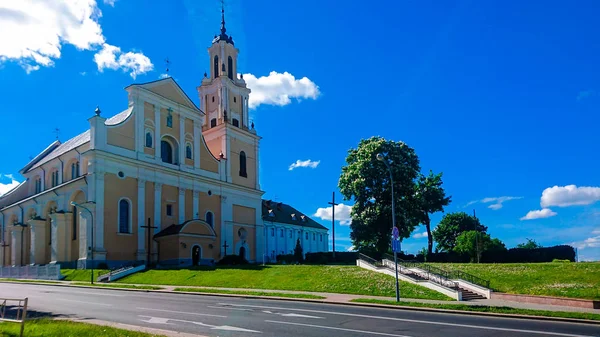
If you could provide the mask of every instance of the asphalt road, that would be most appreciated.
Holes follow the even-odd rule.
[[[139,326],[211,336],[323,337],[340,336],[348,337],[369,336],[423,337],[514,336],[600,336],[600,325],[594,325],[436,313],[313,303],[251,299],[197,295],[139,292],[24,284],[0,283],[0,298],[29,298],[29,312],[34,315],[47,314],[94,319]]]

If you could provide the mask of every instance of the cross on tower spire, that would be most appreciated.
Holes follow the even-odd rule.
[[[59,128],[55,128],[54,132],[56,136],[56,140],[59,140],[60,133],[60,129]]]
[[[225,24],[224,11],[224,0],[221,0],[221,5],[222,9],[221,10],[222,14],[221,29],[221,34],[225,34],[226,32]]]
[[[165,60],[166,72],[167,78],[169,75],[169,67],[171,63],[168,57]]]

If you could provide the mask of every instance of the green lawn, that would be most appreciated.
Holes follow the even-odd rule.
[[[77,281],[90,282],[90,276],[91,270],[66,269],[61,269],[61,273],[65,278],[62,280],[69,281]],[[94,270],[94,282],[100,275],[110,272],[107,270]]]
[[[175,288],[174,291],[185,292],[197,292],[201,293],[222,294],[239,294],[244,295],[265,296],[282,297],[295,298],[318,299],[325,299],[326,297],[308,294],[281,293],[277,292],[253,291],[222,290],[220,289],[198,288]]]
[[[525,309],[506,307],[484,306],[478,305],[454,304],[439,304],[431,303],[409,302],[401,302],[371,299],[355,299],[350,301],[352,302],[370,303],[403,306],[416,307],[421,307],[441,309],[484,312],[536,316],[556,317],[580,319],[600,321],[600,314],[580,312],[565,312]]]
[[[161,336],[126,330],[117,329],[109,327],[62,320],[38,319],[28,320],[25,322],[24,336],[31,337],[94,337],[98,336],[107,337],[159,337]],[[7,337],[15,337],[19,336],[20,329],[20,325],[13,323],[0,323],[0,336]]]
[[[120,284],[116,284],[94,283],[93,285],[89,282],[72,282],[71,284],[75,285],[90,286],[96,287],[117,288],[137,289],[144,290],[159,290],[163,289],[162,287],[146,285],[134,285]]]
[[[153,270],[136,273],[115,282],[119,283],[164,285],[262,289],[356,294],[376,296],[395,296],[395,279],[390,276],[370,271],[354,266],[289,265],[272,265],[264,267],[257,266],[239,267],[200,268],[193,270],[188,269],[176,270]],[[429,289],[402,281],[401,288],[403,296],[409,298],[447,300],[451,300],[449,297]]]
[[[550,263],[506,264],[450,264],[432,263],[431,265],[447,270],[458,269],[484,279],[490,280],[490,286],[494,291],[518,294],[541,295],[600,300],[600,262],[586,262],[584,263]]]

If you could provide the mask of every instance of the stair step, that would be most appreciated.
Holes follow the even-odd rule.
[[[469,301],[467,300],[486,299],[485,297],[477,293],[475,293],[466,289],[462,288],[459,288],[462,294],[462,300]]]

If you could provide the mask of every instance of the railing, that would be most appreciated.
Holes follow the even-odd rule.
[[[144,264],[141,264],[136,262],[130,265],[121,266],[110,270],[109,272],[98,276],[97,281],[100,282],[109,282],[113,280],[113,276],[117,275],[124,272],[131,270],[135,268],[143,267],[142,270],[146,267]]]
[[[25,323],[27,312],[27,308],[28,298],[20,299],[14,299],[0,298],[0,322],[5,322],[20,323],[20,337],[23,337]],[[16,313],[15,318],[9,318],[6,312],[7,304],[11,302],[16,302]],[[8,310],[14,310],[11,305]]]
[[[430,281],[441,285],[448,288],[454,289],[458,289],[458,282],[452,281],[449,273],[441,269],[415,261],[405,261],[401,259],[398,259],[398,264],[405,268],[417,268],[425,272],[411,271],[410,272]],[[394,257],[388,254],[384,254],[384,260],[392,262],[394,259]],[[387,263],[386,266],[390,267]],[[402,273],[405,274],[404,270]]]
[[[456,279],[461,279],[474,284],[490,289],[490,281],[478,277],[468,273],[457,270],[453,270],[448,273],[452,276],[449,278]]]
[[[46,264],[48,265],[40,266],[35,265],[33,266],[26,266],[4,267],[0,267],[0,278],[11,278],[34,279],[59,280],[63,278],[60,272],[60,264]]]
[[[368,256],[361,253],[359,253],[359,259],[364,261],[376,267],[382,267],[383,265],[381,261],[374,259]]]

